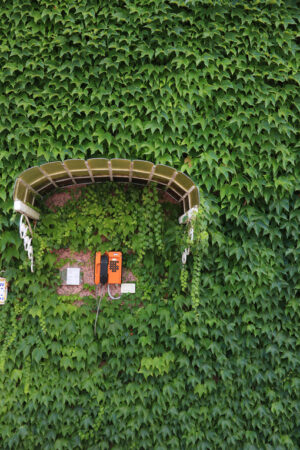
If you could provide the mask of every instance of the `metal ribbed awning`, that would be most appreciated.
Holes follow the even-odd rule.
[[[35,198],[45,195],[55,188],[75,185],[96,183],[108,181],[125,182],[130,182],[140,185],[144,185],[154,182],[158,188],[164,190],[179,203],[182,202],[184,213],[199,205],[199,192],[198,188],[192,180],[186,175],[169,166],[159,164],[156,165],[149,161],[120,159],[93,158],[86,161],[85,160],[73,159],[62,161],[52,162],[30,168],[24,171],[16,180],[14,191],[15,210],[23,213],[29,217],[37,219],[37,214],[27,213],[18,209],[21,202],[29,207],[34,205]]]
[[[137,160],[94,158],[86,161],[75,159],[47,163],[27,169],[16,179],[13,196],[14,200],[14,210],[21,214],[20,223],[20,235],[24,242],[24,247],[31,262],[31,272],[34,268],[32,237],[28,236],[28,231],[33,235],[29,219],[39,220],[41,214],[33,207],[36,197],[42,197],[57,188],[75,185],[81,185],[110,181],[132,183],[140,185],[146,185],[152,182],[156,183],[157,187],[165,191],[179,203],[182,203],[184,214],[179,217],[179,223],[187,223],[198,209],[199,201],[199,189],[188,176],[171,167],[164,165],[156,165],[148,161]],[[186,258],[189,253],[189,249],[185,249],[182,256],[182,262],[186,263]],[[23,218],[27,220],[27,225],[23,222]]]

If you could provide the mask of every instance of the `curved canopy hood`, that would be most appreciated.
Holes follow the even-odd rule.
[[[186,175],[169,166],[163,165],[156,165],[148,161],[138,160],[94,158],[86,161],[78,159],[71,159],[63,161],[51,162],[38,166],[33,167],[26,170],[16,179],[13,196],[15,203],[15,210],[24,214],[31,218],[38,219],[39,213],[33,214],[34,209],[29,207],[34,205],[35,197],[40,197],[56,188],[84,184],[88,184],[108,181],[125,182],[131,182],[140,185],[145,185],[151,182],[156,183],[158,188],[164,190],[175,199],[178,203],[182,202],[184,213],[199,205],[199,192],[198,188],[192,180]],[[21,203],[28,207],[27,214],[24,210],[25,206],[20,210]]]

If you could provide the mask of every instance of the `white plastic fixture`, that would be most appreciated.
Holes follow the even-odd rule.
[[[193,216],[194,214],[198,212],[198,206],[195,206],[187,211],[187,212],[180,216],[178,220],[179,220],[179,224],[184,224],[189,222]]]
[[[30,218],[35,220],[39,220],[40,216],[40,214],[35,210],[23,202],[19,200],[15,200],[14,203],[14,209],[15,211],[25,215],[26,216]]]
[[[64,285],[77,286],[81,284],[81,273],[80,268],[73,268],[75,267],[71,268],[63,269],[61,272],[61,277]]]
[[[7,297],[7,282],[5,278],[0,278],[0,305],[4,305],[6,301]]]
[[[121,294],[128,293],[135,293],[135,283],[122,283],[121,286]]]
[[[66,279],[67,285],[80,285],[80,268],[67,268],[67,281]]]

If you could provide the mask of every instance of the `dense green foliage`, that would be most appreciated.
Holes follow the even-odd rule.
[[[8,303],[0,309],[0,448],[83,448],[207,449],[216,448],[299,448],[300,437],[299,316],[299,256],[300,156],[296,135],[299,124],[299,79],[296,38],[300,17],[294,0],[215,1],[177,0],[77,1],[1,1],[0,6],[0,232],[0,268],[11,283]],[[158,261],[162,246],[168,244],[168,235],[153,236],[141,260],[147,263],[149,280],[142,280],[143,306],[103,301],[95,338],[93,331],[95,301],[90,296],[82,308],[73,305],[74,298],[59,297],[54,293],[53,254],[45,252],[41,261],[47,269],[30,274],[18,230],[18,216],[13,213],[12,195],[15,178],[26,168],[52,160],[101,156],[135,158],[168,164],[191,175],[209,203],[208,250],[197,266],[202,271],[197,289],[198,316],[193,312],[190,277],[185,283],[186,293],[180,290],[180,249],[170,237],[170,248],[178,249],[162,258],[164,278],[150,257],[152,244]],[[122,236],[114,233],[115,242],[130,250],[134,237],[129,233]],[[67,242],[66,230],[56,225],[63,247]],[[128,260],[128,264],[138,258],[138,247]],[[80,245],[82,237],[78,231],[74,245]]]
[[[105,183],[100,185],[91,185],[84,189],[79,198],[73,193],[73,199],[63,208],[56,207],[51,213],[46,206],[42,204],[42,217],[34,234],[34,238],[40,241],[39,251],[42,243],[45,249],[52,249],[69,248],[74,251],[85,251],[90,250],[94,252],[99,251],[104,252],[121,246],[125,252],[132,250],[142,256],[144,250],[157,248],[162,254],[161,238],[162,226],[166,226],[157,190],[136,189],[132,186],[113,183]],[[110,242],[101,242],[99,235]],[[45,209],[48,214],[44,215]],[[180,211],[180,207],[176,209]]]

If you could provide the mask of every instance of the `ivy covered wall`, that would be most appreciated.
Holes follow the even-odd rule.
[[[0,5],[0,268],[11,284],[8,303],[0,309],[1,346],[0,421],[1,448],[105,448],[124,449],[299,448],[299,285],[299,148],[295,132],[299,129],[299,56],[295,38],[299,27],[299,12],[294,1],[171,1],[55,1],[3,0]],[[193,177],[210,206],[209,251],[204,260],[199,288],[199,320],[194,320],[189,292],[183,294],[173,281],[169,304],[149,287],[147,304],[139,320],[108,305],[101,317],[101,338],[92,334],[93,313],[81,308],[73,309],[65,299],[57,312],[58,299],[50,288],[46,270],[33,277],[23,262],[26,257],[18,232],[18,216],[13,213],[12,195],[15,178],[26,168],[49,161],[103,156],[145,159],[175,167]],[[64,359],[72,354],[72,365]],[[54,264],[49,255],[45,265]],[[143,373],[143,363],[151,373]]]

